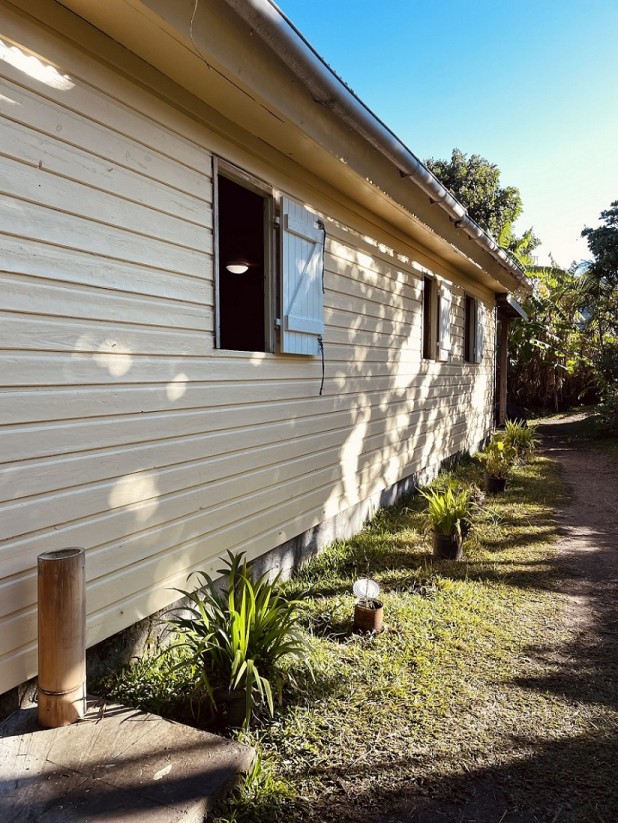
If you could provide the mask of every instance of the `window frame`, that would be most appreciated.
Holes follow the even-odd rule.
[[[226,352],[243,352],[245,351],[221,346],[220,268],[221,262],[220,251],[219,188],[218,181],[220,176],[262,197],[264,201],[263,234],[264,269],[264,302],[263,311],[264,333],[264,351],[255,353],[275,353],[276,349],[275,325],[277,316],[276,307],[278,281],[276,268],[277,252],[276,232],[277,194],[273,186],[235,165],[219,157],[214,156],[212,172],[214,217],[213,221],[214,309],[215,318],[214,343],[216,350]]]
[[[423,359],[439,362],[450,362],[452,354],[452,327],[453,319],[452,312],[453,284],[442,277],[425,275],[423,279],[422,351]]]
[[[483,358],[485,305],[481,299],[469,293],[464,293],[465,297],[464,308],[464,351],[463,358],[465,363],[475,365],[479,365]]]
[[[463,358],[465,363],[476,364],[477,332],[478,304],[476,298],[468,293],[464,292],[464,351]]]
[[[436,329],[437,311],[439,311],[439,302],[436,298],[435,278],[425,275],[423,279],[422,325],[422,356],[424,360],[436,360],[436,354],[437,338]]]

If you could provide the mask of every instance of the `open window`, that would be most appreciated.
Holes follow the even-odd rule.
[[[285,353],[318,355],[324,330],[323,307],[324,227],[318,217],[303,205],[287,197],[275,198],[275,194],[267,185],[223,161],[216,163],[216,240],[217,278],[216,299],[217,321],[216,344],[219,348],[241,351],[275,351],[276,330],[279,334],[279,350]],[[279,231],[279,244],[275,241]]]
[[[434,359],[446,362],[450,357],[451,345],[451,325],[452,293],[449,283],[425,276],[423,284],[423,358],[428,359]]]
[[[434,340],[435,338],[435,319],[433,307],[435,301],[433,279],[429,277],[424,277],[423,284],[423,344],[422,351],[424,359],[433,359],[435,350]]]
[[[226,164],[219,163],[217,167],[216,184],[217,243],[217,346],[225,349],[262,352],[272,350],[272,279],[270,275],[272,264],[273,197],[271,192],[256,180],[240,174]]]
[[[481,301],[468,295],[465,296],[464,317],[464,361],[472,363],[481,363],[483,352],[484,308],[484,306]]]

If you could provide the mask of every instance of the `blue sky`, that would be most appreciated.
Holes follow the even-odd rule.
[[[500,167],[502,184],[520,188],[525,211],[517,226],[521,231],[531,226],[544,243],[537,251],[540,262],[546,262],[550,253],[562,266],[588,257],[588,247],[579,234],[584,226],[597,226],[600,212],[618,198],[618,0],[338,0],[277,0],[279,6],[320,54],[372,110],[422,159],[450,157],[453,147],[483,156]]]

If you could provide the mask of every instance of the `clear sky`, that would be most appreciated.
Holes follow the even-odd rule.
[[[363,0],[277,0],[279,6],[332,68],[420,159],[449,158],[455,146],[467,154],[479,153],[501,169],[501,184],[519,187],[525,210],[516,227],[521,231],[532,226],[544,244],[535,252],[543,264],[550,254],[564,267],[589,256],[585,240],[579,237],[584,226],[597,226],[600,212],[618,198],[618,0]]]

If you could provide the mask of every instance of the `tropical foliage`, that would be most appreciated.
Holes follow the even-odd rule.
[[[532,267],[527,270],[533,285],[533,295],[523,304],[531,320],[525,324],[515,324],[511,332],[509,380],[512,394],[522,406],[557,410],[581,402],[596,401],[610,396],[612,388],[618,381],[618,220],[618,201],[600,215],[600,225],[595,229],[585,228],[581,234],[587,239],[593,259],[573,266],[567,271],[557,266],[546,268]]]
[[[501,436],[495,435],[490,442],[484,452],[485,458],[485,466],[486,472],[489,477],[502,479],[508,476],[516,460],[517,454],[513,445],[505,441]]]
[[[598,390],[596,371],[596,346],[590,336],[582,304],[582,299],[578,277],[573,271],[566,271],[557,266],[547,267],[530,267],[527,272],[533,288],[532,294],[523,304],[529,318],[528,322],[511,324],[509,343],[509,389],[511,397],[516,398],[518,405],[528,408],[557,410],[581,402],[595,400]]]
[[[523,303],[530,322],[512,324],[509,345],[509,396],[521,408],[557,410],[583,402],[593,402],[610,397],[611,387],[618,382],[618,217],[618,200],[601,213],[599,226],[582,230],[591,252],[591,259],[567,269],[554,264],[543,268],[536,265],[533,254],[540,241],[531,228],[518,236],[513,226],[524,208],[519,190],[513,186],[501,187],[499,167],[477,154],[467,155],[455,147],[449,160],[427,159],[426,165],[466,208],[470,216],[491,235],[526,271],[533,286],[532,295]]]
[[[500,185],[500,168],[477,154],[467,155],[455,147],[449,160],[436,160],[432,158],[426,161],[426,165],[436,176],[445,187],[449,189],[467,210],[470,217],[491,235],[501,247],[507,250],[523,265],[532,262],[531,255],[540,242],[531,228],[520,237],[514,233],[514,223],[522,212],[523,206],[519,189],[513,186],[504,187]]]
[[[586,237],[593,258],[580,267],[580,285],[581,301],[586,317],[586,330],[598,353],[598,368],[604,389],[618,383],[618,201],[614,201],[608,210],[601,211],[600,224],[596,229],[585,228],[582,232],[582,236]]]
[[[514,458],[516,462],[524,462],[531,458],[535,451],[540,441],[537,432],[537,428],[535,424],[517,420],[507,420],[502,435],[502,442],[513,450]]]
[[[598,408],[599,423],[602,433],[612,436],[618,436],[618,388],[615,386],[607,387],[603,399]]]
[[[457,534],[461,540],[470,525],[470,512],[472,500],[472,490],[468,486],[457,490],[449,485],[445,490],[435,489],[422,490],[421,495],[427,500],[426,526],[439,534],[447,536]]]
[[[180,611],[170,622],[171,629],[179,637],[174,646],[184,651],[180,666],[191,668],[198,698],[206,696],[216,711],[229,704],[232,698],[240,699],[243,705],[242,724],[248,726],[254,711],[260,706],[266,706],[271,716],[274,712],[273,686],[281,693],[286,674],[282,664],[283,658],[307,660],[307,648],[305,636],[299,626],[296,613],[297,601],[285,599],[277,585],[278,579],[268,580],[268,571],[254,581],[243,555],[228,554],[226,567],[219,572],[227,577],[227,585],[223,587],[204,572],[194,573],[200,587],[197,591],[179,590],[189,603],[188,608]]]

